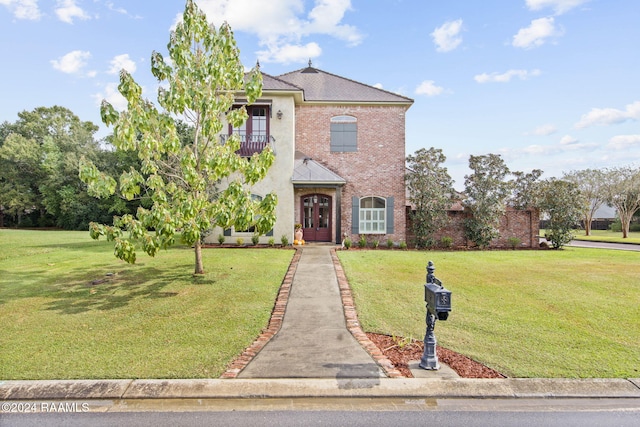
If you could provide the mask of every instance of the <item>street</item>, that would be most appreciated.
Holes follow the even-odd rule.
[[[0,426],[99,426],[130,425],[155,427],[208,425],[223,426],[381,426],[416,425],[461,426],[469,427],[482,426],[529,426],[554,425],[588,427],[608,425],[623,426],[638,426],[640,418],[640,399],[524,399],[408,399],[396,398],[374,399],[332,399],[218,399],[210,401],[199,399],[189,399],[165,401],[149,400],[118,402],[103,402],[97,406],[91,404],[91,413],[56,413],[0,414]]]

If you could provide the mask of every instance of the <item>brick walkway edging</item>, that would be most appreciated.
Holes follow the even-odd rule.
[[[276,300],[267,328],[263,330],[254,343],[250,346],[228,366],[227,370],[222,374],[220,378],[225,379],[230,379],[237,378],[238,375],[259,352],[278,332],[281,328],[286,308],[293,279],[302,251],[300,248],[296,248],[296,252],[293,257],[279,290]]]
[[[342,301],[347,328],[358,342],[370,355],[383,370],[388,378],[404,378],[401,372],[397,370],[390,360],[386,358],[382,352],[367,336],[360,326],[351,290],[342,266],[337,256],[335,248],[331,248],[331,253],[332,259],[336,273]]]
[[[277,334],[281,327],[287,304],[294,275],[302,252],[302,248],[297,248],[278,293],[268,326],[262,332],[253,344],[243,351],[228,367],[220,378],[225,379],[237,378],[240,373],[268,342]],[[400,378],[404,377],[384,355],[378,347],[369,339],[360,326],[357,316],[350,287],[336,253],[335,247],[330,250],[339,287],[347,329],[383,370],[389,378]]]

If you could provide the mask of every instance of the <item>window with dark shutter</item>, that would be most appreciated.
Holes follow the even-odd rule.
[[[330,128],[331,130],[331,152],[357,152],[357,119],[353,116],[342,116],[336,116],[331,118]]]

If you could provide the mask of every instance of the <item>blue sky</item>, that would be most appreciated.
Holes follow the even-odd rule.
[[[413,98],[415,102],[407,113],[406,146],[407,155],[422,147],[442,148],[447,158],[446,165],[460,190],[463,186],[469,155],[500,153],[512,170],[543,169],[545,178],[580,169],[636,164],[640,156],[640,1],[632,0],[198,0],[199,5],[216,25],[226,19],[234,30],[245,66],[251,67],[258,59],[264,73],[275,75],[305,67],[311,58],[314,67]],[[145,96],[153,100],[157,86],[149,70],[149,59],[153,49],[165,53],[170,29],[184,8],[184,1],[96,0],[0,0],[0,49],[3,64],[0,82],[0,121],[14,122],[18,112],[42,106],[64,105],[81,118],[101,126],[100,137],[108,132],[99,119],[99,103],[104,97],[117,106],[123,104],[116,90],[119,69],[126,68],[143,87]]]

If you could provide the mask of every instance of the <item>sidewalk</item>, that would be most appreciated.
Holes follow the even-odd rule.
[[[300,398],[502,398],[640,398],[640,379],[462,379],[445,366],[439,371],[414,370],[416,378],[401,378],[399,374],[360,328],[347,281],[331,245],[310,245],[298,250],[282,285],[269,326],[258,340],[237,359],[220,379],[167,380],[145,379],[34,381],[0,381],[0,401],[88,400],[93,402],[159,399]]]
[[[248,379],[255,378],[379,378],[387,376],[347,329],[341,296],[329,246],[304,246],[293,279],[287,302],[281,329],[248,364],[239,374],[238,378]]]

